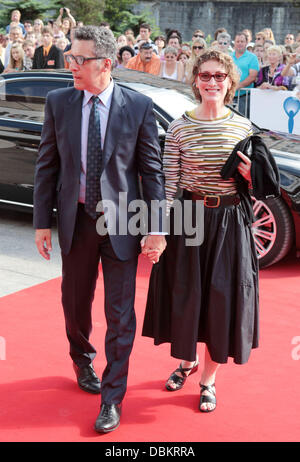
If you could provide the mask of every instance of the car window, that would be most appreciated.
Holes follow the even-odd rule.
[[[22,79],[22,78],[7,80],[0,78],[0,117],[5,118],[20,119],[23,121],[28,120],[38,122],[43,122],[44,114],[44,109],[45,99],[49,91],[73,85],[73,83],[67,80],[60,79],[54,80]]]

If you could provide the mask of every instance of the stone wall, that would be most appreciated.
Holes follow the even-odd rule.
[[[135,8],[136,13],[148,9],[154,14],[156,21],[163,33],[168,28],[178,29],[182,32],[184,40],[191,40],[191,35],[194,30],[199,28],[204,31],[206,35],[210,34],[213,35],[215,30],[220,27],[225,27],[233,37],[236,32],[245,28],[251,29],[254,34],[265,27],[271,27],[277,43],[282,43],[287,32],[296,34],[300,28],[300,3],[292,0],[280,1],[237,1],[233,0],[229,1],[219,0],[213,2],[197,0],[173,1],[167,1],[163,0],[160,1],[142,0]]]

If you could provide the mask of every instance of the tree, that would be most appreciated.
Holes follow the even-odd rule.
[[[133,10],[135,5],[137,4],[137,0],[71,0],[66,2],[66,6],[71,9],[71,13],[75,18],[77,20],[81,20],[85,24],[98,24],[102,21],[107,21],[110,25],[111,29],[117,34],[123,33],[126,28],[132,28],[137,36],[139,30],[139,25],[144,22],[150,23],[154,35],[159,35],[159,29],[156,24],[153,14],[149,10],[145,10],[142,14],[136,15]]]
[[[100,22],[104,20],[103,15],[105,4],[105,0],[71,0],[65,2],[65,6],[69,8],[76,21],[81,21],[87,25],[92,24],[96,25],[100,23]]]
[[[1,27],[4,27],[11,22],[11,12],[14,10],[19,10],[21,13],[21,22],[24,22],[24,20],[33,20],[37,18],[43,19],[50,18],[51,14],[51,10],[56,12],[59,8],[62,0],[48,0],[45,2],[38,0],[27,0],[23,1],[1,0],[0,23]]]

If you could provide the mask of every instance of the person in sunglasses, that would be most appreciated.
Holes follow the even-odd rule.
[[[221,32],[223,33],[219,33],[217,37],[217,49],[222,52],[226,53],[230,53],[232,50],[230,43],[231,45],[231,36],[226,32]]]
[[[207,48],[207,46],[206,41],[202,38],[198,38],[193,41],[191,49],[191,55],[186,67],[186,83],[192,83],[193,77],[193,69],[196,62],[199,57],[204,53]]]
[[[171,344],[171,356],[181,360],[179,366],[169,377],[165,386],[168,391],[175,392],[183,388],[188,376],[196,372],[199,366],[197,351],[198,341],[205,344],[204,364],[200,380],[200,396],[199,411],[210,412],[216,409],[216,394],[215,381],[218,368],[230,358],[239,365],[248,362],[251,350],[258,346],[258,266],[250,221],[247,217],[247,204],[252,203],[247,188],[251,186],[250,159],[238,151],[241,161],[238,170],[245,189],[240,196],[235,179],[223,180],[220,174],[222,168],[237,143],[252,134],[252,126],[249,120],[228,108],[239,82],[239,75],[234,64],[232,57],[217,50],[209,49],[199,57],[193,69],[193,89],[198,105],[191,111],[186,111],[181,117],[170,124],[166,136],[163,160],[166,195],[170,219],[170,232],[167,238],[167,246],[159,261],[152,269],[142,335],[153,338],[156,345],[167,342]],[[195,229],[203,226],[203,242],[193,246],[187,239],[186,224],[192,220]],[[182,214],[182,227],[179,233],[177,208]],[[197,222],[197,211],[202,206],[201,220]],[[178,232],[171,232],[176,227]]]

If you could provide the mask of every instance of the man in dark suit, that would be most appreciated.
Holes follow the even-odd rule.
[[[51,220],[53,207],[57,207],[59,241],[62,254],[63,275],[62,280],[62,300],[71,355],[80,388],[91,393],[101,393],[101,408],[95,426],[97,432],[109,432],[118,427],[120,420],[121,404],[126,391],[129,360],[135,333],[135,320],[134,305],[136,270],[141,237],[127,231],[131,215],[126,213],[129,204],[140,197],[139,179],[142,183],[143,199],[150,209],[150,201],[160,201],[164,199],[164,183],[156,125],[151,99],[131,90],[119,86],[111,79],[111,69],[117,53],[116,42],[111,31],[104,27],[84,26],[76,30],[71,53],[68,58],[74,81],[75,88],[56,90],[48,94],[45,110],[45,117],[36,169],[34,199],[34,226],[36,230],[36,245],[41,255],[48,260],[51,247]],[[107,327],[105,345],[107,364],[103,373],[101,385],[92,365],[97,350],[88,342],[91,329],[91,309],[98,272],[100,257],[103,270]],[[144,244],[143,251],[153,260],[164,251],[165,240],[161,233],[161,224],[159,215],[150,223],[149,233],[143,240]],[[96,203],[100,198],[115,211],[116,233],[106,212],[96,214]],[[109,234],[97,232],[99,222],[105,219]],[[121,206],[119,192],[122,196]]]
[[[32,69],[57,69],[64,68],[64,59],[62,50],[52,44],[53,40],[53,34],[52,30],[49,26],[45,26],[42,30],[42,39],[43,45],[36,48],[33,59]]]

